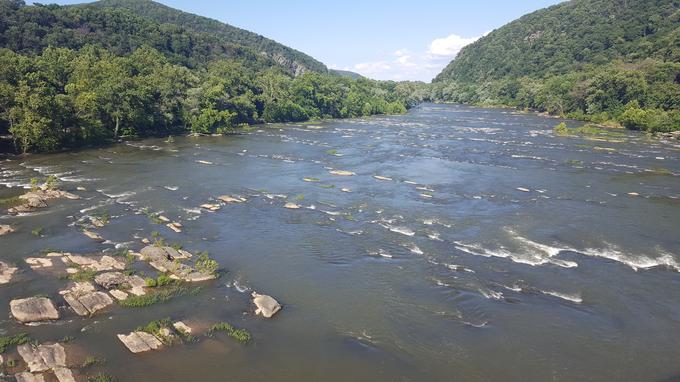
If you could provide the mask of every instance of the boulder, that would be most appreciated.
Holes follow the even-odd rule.
[[[122,334],[118,334],[117,336],[122,343],[133,353],[137,353],[144,352],[157,349],[161,347],[162,343],[159,339],[152,335],[148,333],[140,331],[136,331],[130,333],[126,335]]]
[[[116,270],[123,270],[127,267],[124,261],[123,261],[107,255],[97,256],[86,256],[66,254],[65,259],[74,264],[86,269],[98,272]]]
[[[49,368],[64,367],[66,366],[66,353],[64,347],[58,343],[53,344],[49,345],[42,344],[37,347],[37,352],[44,362]]]
[[[285,202],[284,208],[289,209],[298,209],[301,207],[295,203],[291,202],[287,202],[286,204]]]
[[[14,232],[14,229],[9,225],[0,225],[0,236],[2,236],[6,234]]]
[[[172,222],[165,225],[172,230],[177,233],[181,233],[182,231],[181,227],[183,226],[179,223],[175,222]]]
[[[275,314],[281,309],[281,305],[272,297],[267,295],[263,295],[253,292],[252,295],[253,299],[253,303],[256,305],[256,309],[255,313],[261,315],[266,318],[271,318]]]
[[[374,175],[373,177],[378,180],[387,181],[392,181],[392,178],[391,178],[384,176],[378,175]]]
[[[218,204],[203,204],[199,206],[202,208],[208,210],[212,212],[219,210],[222,207]]]
[[[7,263],[0,261],[0,284],[5,284],[10,282],[14,274],[18,269],[19,268],[9,266]]]
[[[31,298],[11,300],[10,305],[10,309],[13,317],[19,321],[25,323],[51,320],[55,320],[59,319],[59,314],[50,298],[40,297],[31,297]]]

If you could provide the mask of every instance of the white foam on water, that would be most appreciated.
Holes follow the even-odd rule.
[[[588,256],[604,258],[624,264],[636,271],[659,267],[663,266],[674,270],[680,273],[680,265],[673,255],[664,251],[659,251],[661,255],[658,257],[654,258],[642,255],[632,255],[623,253],[619,248],[606,242],[607,247],[602,249],[592,248],[587,248],[583,250],[578,250],[577,252]]]
[[[382,226],[393,232],[401,234],[407,236],[414,236],[415,232],[412,230],[406,227],[398,226],[392,226],[386,224]]]
[[[393,257],[387,250],[381,249],[376,250],[378,251],[369,251],[369,255],[375,256],[379,256],[385,258],[393,258]]]
[[[540,292],[544,294],[562,299],[573,303],[580,304],[584,301],[580,295],[581,294],[568,294],[560,292],[552,291],[545,291],[541,290]]]
[[[424,253],[418,246],[412,243],[407,243],[409,244],[403,244],[402,246],[407,249],[412,253],[419,255],[423,255]]]

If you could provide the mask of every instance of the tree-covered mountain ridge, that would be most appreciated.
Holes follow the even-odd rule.
[[[498,104],[535,109],[561,115],[599,122],[616,122],[631,128],[655,131],[680,130],[680,0],[571,0],[528,14],[492,32],[462,49],[458,55],[433,81],[433,97],[438,100],[482,104]]]
[[[257,35],[228,26],[217,26],[214,21],[176,11],[149,1],[138,2],[143,9],[162,10],[153,17],[141,16],[137,10],[114,6],[134,3],[118,0],[79,6],[27,5],[22,0],[0,0],[0,136],[10,140],[16,151],[28,152],[57,150],[116,141],[124,137],[160,136],[189,133],[220,133],[255,124],[273,122],[294,122],[325,118],[343,118],[402,112],[420,101],[413,94],[424,94],[424,84],[376,81],[365,78],[352,78],[331,73],[323,65],[300,53]]]
[[[231,43],[248,47],[264,55],[285,67],[293,74],[298,75],[306,71],[326,72],[327,68],[324,64],[308,55],[260,35],[213,19],[181,11],[150,0],[102,0],[78,6],[88,6],[129,10],[140,16],[150,19],[162,24],[172,24],[196,32],[217,36]]]

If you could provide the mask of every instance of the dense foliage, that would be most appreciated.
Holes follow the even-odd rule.
[[[268,56],[294,74],[299,74],[305,71],[327,72],[327,69],[324,64],[305,54],[257,34],[208,18],[180,11],[155,2],[150,0],[101,0],[91,4],[96,7],[119,8],[131,10],[137,15],[153,20],[162,24],[171,24],[183,27],[195,32],[201,32],[212,36],[216,36],[230,43],[248,47],[257,52],[266,52]]]
[[[463,49],[434,81],[432,96],[437,100],[484,104],[500,104],[543,111],[596,122],[617,122],[631,128],[652,131],[666,131],[680,128],[680,0],[572,0],[525,16],[493,32]]]
[[[46,151],[110,141],[125,136],[165,135],[188,132],[205,133],[223,132],[243,124],[297,121],[324,118],[338,118],[402,112],[419,101],[413,97],[415,87],[423,86],[412,83],[379,82],[363,78],[353,79],[309,70],[295,77],[287,68],[234,45],[242,54],[223,54],[227,46],[219,38],[140,17],[127,10],[93,7],[25,6],[20,0],[0,0],[0,71],[0,135],[10,134],[20,151]]]

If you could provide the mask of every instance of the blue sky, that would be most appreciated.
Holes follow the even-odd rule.
[[[237,1],[159,0],[163,4],[189,12],[213,18],[258,33],[313,56],[330,67],[355,71],[371,78],[380,79],[429,81],[452,59],[461,47],[488,32],[525,14],[561,2],[557,0],[507,0],[439,1],[425,0],[411,1],[395,0],[359,1],[355,0],[333,1],[291,0],[287,1],[265,0]],[[80,3],[84,0],[70,0],[52,1],[42,0],[43,3],[55,2],[59,4]]]

